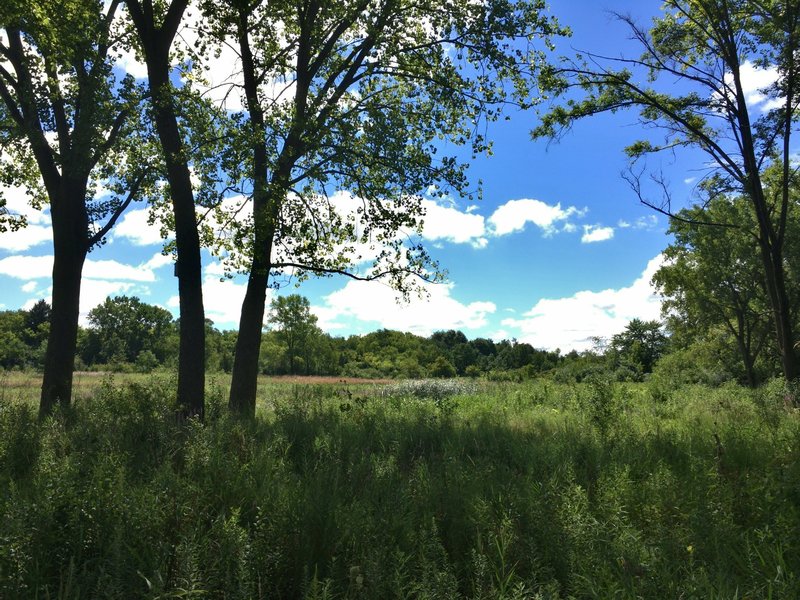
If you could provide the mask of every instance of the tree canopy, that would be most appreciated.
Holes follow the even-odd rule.
[[[534,138],[560,136],[577,120],[604,112],[636,108],[643,131],[660,131],[662,138],[646,137],[631,144],[625,151],[635,162],[655,153],[697,148],[708,156],[708,170],[702,190],[711,197],[723,193],[741,194],[750,202],[756,222],[759,257],[785,378],[792,380],[799,374],[786,277],[785,254],[788,213],[794,208],[790,199],[792,184],[792,140],[798,116],[798,74],[800,1],[794,0],[666,0],[662,14],[647,31],[628,16],[618,14],[642,49],[640,57],[608,58],[587,52],[545,68],[541,79],[543,90],[560,98],[580,89],[582,97],[572,96],[543,115],[541,123],[533,132]],[[632,169],[628,179],[641,200],[657,210],[676,217],[669,188],[660,173],[652,173],[650,187],[642,170]],[[775,81],[760,92],[768,102],[769,110],[760,112],[748,104],[745,69],[774,69]],[[763,177],[770,167],[778,173],[775,185],[768,186]],[[711,222],[704,213],[700,221]]]

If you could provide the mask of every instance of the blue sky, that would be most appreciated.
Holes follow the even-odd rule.
[[[326,278],[283,287],[278,294],[299,293],[308,296],[322,328],[334,335],[364,333],[383,327],[427,335],[438,329],[461,329],[469,337],[516,338],[542,348],[585,349],[591,346],[590,336],[612,336],[634,317],[651,319],[659,317],[660,304],[648,281],[660,262],[660,253],[669,242],[666,219],[640,204],[620,174],[628,164],[622,148],[641,136],[633,113],[601,116],[580,123],[558,143],[531,142],[529,132],[536,124],[536,113],[510,112],[511,120],[492,124],[488,133],[494,144],[493,156],[476,158],[469,170],[472,180],[483,180],[483,200],[474,205],[459,197],[437,204],[429,201],[424,238],[431,253],[449,272],[448,283],[428,287],[428,296],[403,305],[387,285]],[[146,206],[133,206],[117,226],[106,245],[92,252],[86,265],[81,307],[82,317],[108,295],[130,294],[177,312],[177,287],[170,258],[161,255],[158,227],[148,226]],[[0,308],[28,307],[39,298],[49,298],[52,257],[48,215],[26,207],[23,190],[4,190],[10,208],[28,215],[28,229],[0,236]],[[660,2],[553,1],[552,12],[573,30],[573,38],[559,43],[558,54],[571,54],[572,48],[614,55],[638,53],[628,40],[626,31],[606,11],[629,12],[645,24],[658,10]],[[242,278],[221,282],[219,264],[206,254],[204,297],[208,317],[221,329],[235,329],[244,288]],[[663,165],[672,183],[675,198],[688,203],[703,157],[686,153]]]

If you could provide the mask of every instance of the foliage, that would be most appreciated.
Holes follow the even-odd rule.
[[[50,307],[44,300],[40,300],[28,310],[8,311],[0,311],[0,368],[4,369],[33,367],[38,368],[42,366],[46,341],[49,331]]]
[[[792,141],[798,117],[796,106],[800,88],[797,27],[800,22],[800,4],[795,0],[668,0],[662,4],[663,13],[646,31],[629,16],[619,15],[643,51],[639,58],[610,58],[592,54],[580,55],[545,69],[540,80],[544,91],[565,98],[562,104],[551,109],[533,132],[534,137],[558,137],[577,120],[600,113],[635,109],[643,131],[659,130],[664,137],[646,136],[625,149],[634,162],[656,153],[691,147],[705,153],[710,162],[701,188],[710,198],[722,194],[741,194],[749,203],[757,225],[754,229],[761,274],[775,329],[775,346],[779,352],[785,378],[790,381],[800,374],[793,330],[792,304],[787,289],[788,214],[794,210],[793,192]],[[669,187],[662,174],[652,174],[653,189],[648,186],[642,172],[632,168],[627,178],[641,201],[659,211],[674,217]],[[746,87],[745,70],[774,69],[776,80],[758,91],[761,99],[770,103],[759,114]],[[713,216],[702,210],[691,216],[696,223],[714,224]],[[581,99],[571,92],[581,90]]]
[[[173,417],[175,381],[160,379],[124,387],[108,382],[94,395],[40,423],[27,404],[5,400],[0,405],[0,585],[2,597],[153,598],[157,597],[306,598],[526,598],[797,597],[800,592],[799,504],[800,420],[784,407],[785,386],[779,381],[755,393],[734,385],[718,389],[682,387],[667,401],[653,402],[643,386],[626,384],[495,384],[448,395],[443,404],[399,395],[358,394],[344,401],[336,387],[273,387],[255,422],[225,417],[219,388],[210,390],[206,425],[180,426]]]
[[[717,335],[719,328],[723,329],[742,365],[742,381],[754,387],[764,375],[757,367],[758,358],[774,353],[775,341],[770,335],[774,327],[763,271],[760,263],[755,216],[749,202],[745,198],[720,196],[711,200],[705,207],[681,211],[669,228],[675,239],[664,251],[666,262],[654,276],[653,281],[665,297],[662,307],[673,335],[684,345]],[[797,282],[792,269],[787,269],[788,292],[793,301],[797,294]],[[795,233],[798,228],[797,214],[793,209],[788,216],[788,230]],[[695,223],[704,218],[726,225],[722,227],[699,226]],[[787,257],[792,256],[792,246],[787,246]]]
[[[272,302],[268,322],[274,326],[279,340],[283,342],[285,349],[284,361],[288,368],[288,373],[293,374],[298,373],[298,367],[302,364],[305,374],[310,374],[313,359],[322,336],[322,332],[317,325],[317,317],[311,313],[309,300],[297,294],[292,294],[287,296],[278,296]]]
[[[165,362],[171,346],[171,338],[176,334],[171,313],[163,308],[142,302],[138,297],[117,296],[110,297],[89,312],[88,319],[90,326],[82,355],[84,361],[89,364],[95,363],[136,362],[142,352],[149,351],[159,363]]]
[[[663,332],[661,323],[657,321],[643,321],[639,319],[632,319],[624,330],[611,338],[609,350],[618,367],[629,370],[634,379],[641,379],[642,375],[651,373],[656,363],[665,352],[668,341],[667,335]]]

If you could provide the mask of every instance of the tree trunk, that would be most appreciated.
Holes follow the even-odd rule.
[[[229,409],[239,416],[251,418],[255,416],[259,359],[272,247],[272,240],[275,229],[274,202],[269,202],[266,178],[268,169],[267,151],[264,143],[265,129],[264,116],[258,97],[258,87],[255,64],[249,40],[248,13],[243,9],[238,14],[238,36],[247,104],[254,133],[252,146],[253,160],[253,256],[246,293],[242,306],[234,359],[229,399]]]
[[[74,362],[77,340],[82,270],[88,250],[87,242],[88,220],[84,204],[86,188],[85,183],[59,190],[60,197],[51,199],[51,214],[53,226],[54,253],[52,302],[49,334],[45,357],[39,412],[41,418],[50,415],[57,404],[67,408],[71,402]],[[62,186],[71,185],[62,178]]]
[[[792,322],[790,307],[786,290],[782,256],[782,252],[777,252],[773,250],[768,257],[764,257],[765,262],[769,263],[767,270],[767,281],[770,288],[769,292],[775,324],[779,351],[781,356],[782,369],[786,380],[792,381],[798,378],[798,372],[797,357],[795,352]]]
[[[243,417],[254,417],[256,405],[258,367],[264,315],[268,274],[258,274],[253,270],[249,277],[246,293],[242,306],[237,340],[236,344],[229,400],[229,407],[231,411]]]
[[[202,274],[199,239],[190,173],[185,150],[178,126],[169,78],[168,48],[151,48],[146,56],[156,129],[164,152],[175,223],[177,258],[177,271],[180,306],[178,381],[177,400],[183,417],[196,416],[202,419],[204,414],[205,368],[205,322],[202,292]]]

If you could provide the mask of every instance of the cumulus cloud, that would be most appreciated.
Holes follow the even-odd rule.
[[[81,285],[80,312],[80,321],[83,326],[88,323],[87,316],[90,310],[104,302],[107,298],[122,295],[144,295],[149,290],[139,287],[135,283],[128,281],[121,281],[94,279],[83,279]]]
[[[410,332],[426,336],[437,330],[450,329],[476,329],[486,325],[488,315],[496,311],[495,303],[482,301],[463,304],[451,296],[455,284],[424,284],[428,297],[417,298],[413,297],[409,303],[398,303],[399,293],[387,286],[378,282],[349,281],[344,287],[325,297],[323,305],[313,307],[314,313],[319,317],[319,326],[326,330],[335,330],[343,326],[339,319],[351,318],[384,328]]]
[[[42,256],[13,255],[0,259],[0,275],[5,275],[14,278],[24,280],[31,280],[51,277],[52,273],[53,259],[52,255]]]
[[[527,223],[533,223],[547,235],[551,235],[556,232],[558,224],[567,225],[569,217],[582,215],[586,212],[571,205],[564,210],[559,203],[553,205],[534,199],[519,199],[509,201],[497,208],[488,220],[492,228],[493,234],[497,236],[505,235],[523,230]]]
[[[485,237],[485,220],[483,216],[474,213],[468,209],[464,213],[453,206],[443,206],[431,200],[425,199],[422,204],[425,209],[424,224],[422,234],[424,238],[432,241],[445,240],[454,243],[469,243],[474,247],[483,249],[488,243]]]
[[[50,226],[39,225],[30,223],[26,226],[14,231],[7,231],[0,236],[0,249],[12,252],[16,252],[25,251],[31,248],[50,242],[52,238]]]
[[[151,294],[150,285],[156,282],[155,270],[171,263],[171,258],[156,253],[153,257],[137,266],[125,264],[115,260],[99,260],[87,259],[84,265],[81,287],[80,314],[81,323],[85,325],[88,312],[108,297],[123,294],[145,296]],[[0,275],[4,275],[27,282],[21,286],[22,292],[35,295],[27,301],[24,306],[32,305],[38,298],[45,297],[49,300],[52,293],[50,282],[52,275],[53,255],[36,256],[14,255],[0,259]],[[40,280],[44,280],[48,287],[42,289]]]
[[[84,266],[83,272],[84,278],[103,280],[123,280],[141,282],[154,282],[156,279],[152,269],[146,266],[147,263],[137,266],[127,265],[115,260],[94,260],[88,259]]]
[[[784,101],[782,98],[770,98],[763,92],[778,80],[779,74],[776,67],[763,68],[746,60],[741,66],[740,71],[741,82],[747,105],[751,109],[758,108],[762,113],[782,106]],[[733,86],[733,74],[727,73],[724,79],[727,86]]]
[[[584,232],[581,238],[581,242],[585,244],[606,241],[612,239],[614,236],[614,229],[611,227],[606,227],[598,225],[584,225],[583,230]]]
[[[663,255],[659,255],[649,261],[643,273],[629,286],[618,289],[608,289],[600,291],[580,291],[570,297],[540,300],[519,319],[509,318],[502,321],[503,326],[518,331],[518,339],[540,348],[583,351],[592,347],[590,338],[594,336],[608,337],[622,331],[632,318],[647,320],[659,319],[661,302],[651,283],[652,276],[663,263]]]
[[[125,212],[122,218],[114,227],[111,234],[111,239],[125,239],[136,246],[162,245],[164,241],[160,232],[160,223],[149,224],[149,208],[143,208],[141,209],[129,210]]]
[[[86,259],[83,270],[83,280],[123,281],[147,283],[156,281],[154,269],[167,264],[162,261],[169,258],[157,255],[147,261],[137,266],[125,264],[115,260],[100,260]],[[52,277],[53,261],[53,255],[34,256],[24,255],[13,255],[0,259],[0,274],[26,281],[48,278]]]
[[[0,250],[15,252],[24,251],[48,242],[52,239],[51,233],[50,218],[46,212],[38,210],[30,206],[28,196],[23,187],[16,187],[0,186],[0,195],[6,202],[6,208],[10,214],[24,217],[27,222],[27,226],[14,231],[7,231],[0,236]]]
[[[204,269],[203,288],[203,301],[206,318],[211,319],[218,329],[234,329],[238,328],[242,304],[246,290],[246,283],[240,283],[234,280],[219,277],[223,272],[218,263],[211,263]],[[176,314],[179,307],[179,296],[174,295],[167,302],[167,306],[173,309]],[[266,305],[267,309],[274,295],[273,290],[267,289]],[[266,320],[268,310],[264,310]]]

